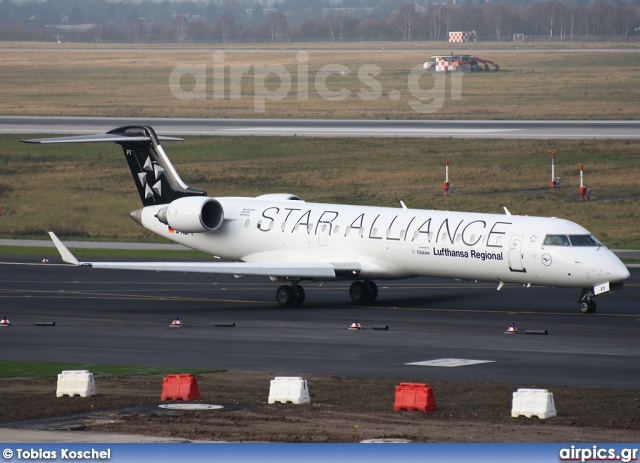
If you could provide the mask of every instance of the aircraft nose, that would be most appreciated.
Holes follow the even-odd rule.
[[[630,277],[630,273],[628,269],[624,264],[613,252],[609,251],[610,253],[610,257],[608,260],[608,269],[609,281],[614,282],[620,282],[629,278]]]
[[[630,273],[626,266],[620,261],[620,265],[612,266],[610,273],[612,282],[619,282],[627,279],[630,277]]]

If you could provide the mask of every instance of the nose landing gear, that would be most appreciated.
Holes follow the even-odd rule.
[[[592,288],[584,288],[578,301],[579,307],[581,312],[587,314],[595,312],[597,307],[596,303],[593,299],[595,296]]]

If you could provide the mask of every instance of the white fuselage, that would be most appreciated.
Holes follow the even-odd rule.
[[[603,246],[576,247],[543,245],[548,234],[589,235],[588,231],[579,225],[563,219],[521,216],[311,203],[297,200],[222,197],[214,199],[224,207],[224,221],[218,230],[201,233],[181,233],[160,222],[155,216],[163,206],[148,206],[141,211],[141,222],[146,228],[175,242],[212,255],[232,260],[253,263],[302,263],[329,262],[339,264],[357,262],[361,269],[359,279],[392,279],[424,276],[552,286],[585,288],[608,282],[621,281],[629,276],[627,269],[615,255]]]

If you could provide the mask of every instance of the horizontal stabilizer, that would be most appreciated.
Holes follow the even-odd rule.
[[[63,143],[80,143],[103,142],[147,142],[151,140],[150,138],[139,134],[129,136],[121,134],[108,134],[88,135],[74,136],[50,138],[25,140],[21,140],[26,143],[38,143],[42,144]],[[158,141],[183,141],[183,139],[163,136],[158,136]]]

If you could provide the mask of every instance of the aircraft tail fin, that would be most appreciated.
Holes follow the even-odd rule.
[[[113,142],[118,144],[122,147],[141,199],[144,206],[169,203],[176,199],[187,196],[208,196],[205,191],[190,187],[184,183],[178,174],[161,146],[160,141],[182,141],[178,138],[166,137],[158,137],[151,126],[125,126],[114,129],[102,135],[74,136],[45,139],[23,140],[28,143],[71,143],[94,142]]]

